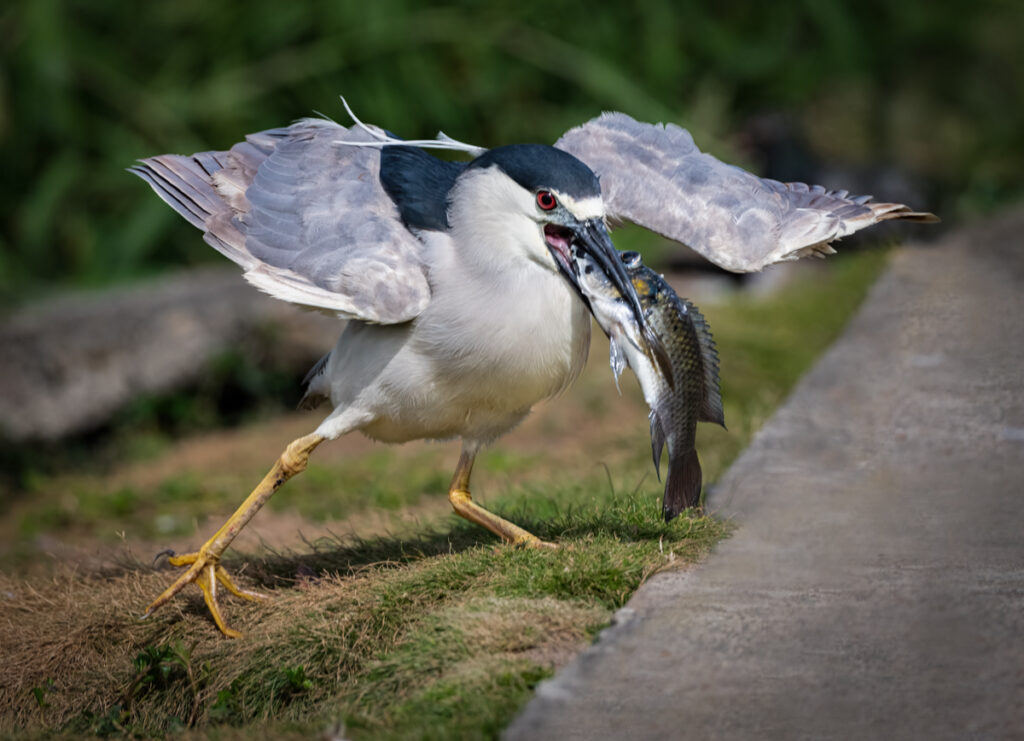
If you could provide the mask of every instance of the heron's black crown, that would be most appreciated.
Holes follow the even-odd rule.
[[[460,174],[470,169],[496,166],[526,190],[552,189],[578,199],[601,195],[600,185],[597,177],[589,167],[571,154],[550,146],[535,144],[514,144],[491,149],[468,164],[441,160],[416,147],[398,146],[385,147],[382,151],[379,177],[382,186],[397,207],[403,223],[410,228],[444,231],[448,229],[448,195]]]
[[[527,190],[553,189],[577,199],[600,196],[601,191],[598,178],[588,166],[572,155],[562,150],[549,146],[537,144],[512,144],[491,149],[471,162],[466,169],[496,165],[511,178]]]

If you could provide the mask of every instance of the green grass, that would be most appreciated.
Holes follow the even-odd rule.
[[[542,681],[593,636],[651,573],[699,560],[730,527],[710,517],[685,516],[667,524],[660,519],[660,485],[651,474],[643,402],[629,381],[618,398],[603,362],[592,366],[571,394],[541,410],[537,428],[545,454],[501,444],[481,458],[475,480],[479,500],[563,549],[527,551],[502,547],[488,532],[448,515],[382,538],[317,540],[300,552],[233,555],[227,565],[247,584],[272,594],[272,601],[253,605],[227,601],[227,619],[246,636],[240,642],[221,639],[194,589],[142,623],[134,618],[169,581],[172,574],[129,563],[98,572],[57,570],[44,577],[0,576],[0,645],[4,646],[5,681],[0,683],[0,734],[22,738],[102,736],[209,738],[306,738],[342,723],[349,738],[495,738]],[[884,263],[884,254],[847,255],[801,277],[770,299],[739,296],[702,306],[719,345],[728,432],[704,424],[697,437],[707,482],[715,480],[841,328]],[[91,473],[76,490],[73,475],[39,477],[17,510],[24,540],[130,529],[152,534],[160,517],[188,519],[239,500],[238,486],[263,472],[246,470],[214,482],[181,470],[145,487],[108,486]],[[271,505],[296,507],[309,519],[352,516],[363,510],[442,500],[452,462],[434,449],[383,448],[350,460],[318,462],[279,493]],[[582,441],[587,463],[582,462],[566,443]]]
[[[266,557],[249,577],[276,595],[273,602],[244,611],[232,608],[233,619],[248,635],[242,642],[219,639],[205,617],[186,600],[185,612],[168,611],[151,624],[137,624],[125,610],[136,585],[128,577],[100,582],[73,576],[42,594],[23,594],[15,610],[39,621],[29,632],[49,640],[34,652],[25,646],[25,629],[8,665],[19,674],[27,665],[39,673],[16,702],[23,724],[41,720],[69,733],[102,733],[120,728],[144,736],[170,732],[181,726],[248,726],[291,722],[314,728],[341,718],[354,738],[495,736],[551,667],[545,655],[575,650],[606,622],[609,615],[655,570],[701,556],[728,528],[709,518],[683,518],[666,525],[648,500],[636,494],[534,521],[521,520],[544,537],[558,540],[565,548],[558,552],[495,547],[474,527],[458,521],[412,540],[385,539],[288,558]],[[54,624],[74,623],[93,636],[88,642],[53,640]],[[61,656],[73,646],[81,665],[69,671]],[[83,598],[74,617],[61,613],[70,598]],[[304,572],[319,575],[297,586],[294,574],[300,561]],[[155,586],[161,575],[144,575],[145,587]],[[39,707],[33,688],[45,694],[47,707]],[[522,499],[511,509],[510,514],[529,508]],[[565,491],[558,498],[576,498],[578,491]],[[16,700],[0,691],[0,703]]]

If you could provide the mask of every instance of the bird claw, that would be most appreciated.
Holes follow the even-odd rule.
[[[176,555],[175,551],[171,549],[166,549],[157,553],[154,557],[152,561],[152,566],[155,568],[160,560],[161,558],[168,557],[168,558],[173,557]]]
[[[171,599],[189,583],[194,583],[203,591],[204,600],[217,626],[226,637],[241,637],[241,633],[228,627],[221,614],[217,592],[218,583],[236,596],[250,601],[265,600],[267,596],[257,592],[239,588],[219,562],[219,558],[201,549],[197,552],[177,556],[173,551],[165,551],[157,557],[168,555],[168,562],[175,567],[188,567],[186,571],[152,603],[148,607],[142,618],[148,618],[153,612]]]

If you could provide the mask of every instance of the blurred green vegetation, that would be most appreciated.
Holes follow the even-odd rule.
[[[642,120],[675,120],[693,131],[703,148],[736,158],[729,141],[758,113],[777,110],[795,116],[820,156],[856,163],[891,162],[934,183],[948,218],[984,212],[1022,192],[1018,175],[1024,167],[1024,2],[1004,1],[929,0],[763,3],[648,0],[600,5],[530,1],[488,5],[462,0],[438,8],[410,0],[280,3],[273,0],[192,0],[132,4],[111,0],[17,0],[0,11],[0,152],[3,157],[0,228],[0,304],[11,305],[54,285],[101,285],[161,269],[216,258],[194,232],[123,169],[140,156],[228,147],[246,132],[279,125],[317,110],[341,120],[340,92],[345,94],[361,116],[406,136],[430,136],[439,128],[459,138],[486,145],[525,140],[549,141],[603,109],[621,109]]]

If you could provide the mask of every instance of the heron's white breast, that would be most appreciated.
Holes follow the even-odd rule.
[[[431,361],[436,388],[452,407],[464,407],[468,416],[515,417],[514,425],[535,403],[560,392],[578,376],[586,360],[590,336],[590,314],[568,284],[556,271],[522,254],[509,258],[507,253],[493,260],[465,259],[464,252],[493,249],[499,256],[509,245],[464,242],[442,237],[431,242],[431,279],[433,294],[430,304],[414,324],[413,339],[416,351]]]
[[[373,420],[359,425],[369,436],[388,441],[459,436],[487,443],[520,422],[534,404],[565,389],[581,372],[589,350],[590,314],[558,269],[545,244],[539,222],[526,215],[535,208],[530,195],[498,172],[484,171],[461,196],[456,190],[450,232],[421,232],[431,291],[429,306],[410,324],[391,328],[365,325],[346,332],[328,363],[332,398],[339,416]]]

